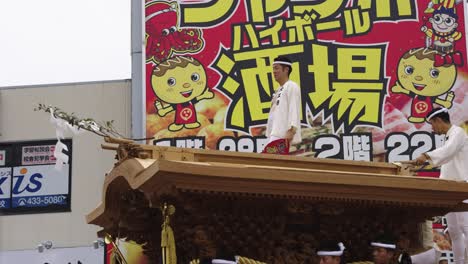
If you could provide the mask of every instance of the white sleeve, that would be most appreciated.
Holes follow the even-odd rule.
[[[439,261],[437,261],[437,256],[436,251],[433,247],[432,249],[426,251],[415,255],[411,256],[412,262],[414,264],[435,264]]]
[[[289,119],[288,128],[294,127],[298,129],[300,125],[300,121],[301,101],[301,96],[299,87],[295,84],[291,84],[288,88],[288,115]]]
[[[436,166],[442,165],[448,162],[453,159],[456,154],[460,151],[463,146],[464,140],[465,139],[464,130],[461,134],[457,129],[457,132],[450,136],[443,146],[427,153],[427,154],[431,159],[432,163]]]

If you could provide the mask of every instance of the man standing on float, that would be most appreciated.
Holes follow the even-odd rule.
[[[417,165],[421,165],[428,161],[434,166],[441,166],[441,170],[440,179],[451,180],[462,182],[468,182],[468,136],[461,127],[451,124],[450,117],[448,109],[442,108],[436,108],[429,113],[426,119],[431,125],[433,131],[437,134],[447,135],[444,145],[432,151],[424,153],[411,162]],[[452,241],[452,248],[456,264],[465,264],[465,251],[468,246],[468,212],[452,212],[446,215],[449,233]]]
[[[279,83],[280,87],[276,91],[273,96],[267,126],[266,135],[268,138],[268,142],[262,153],[277,154],[288,154],[290,145],[299,143],[302,141],[301,134],[300,116],[301,112],[301,93],[299,85],[289,79],[292,69],[292,61],[283,55],[274,59],[273,66],[273,73],[275,81]]]

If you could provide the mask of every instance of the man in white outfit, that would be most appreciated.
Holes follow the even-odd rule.
[[[321,243],[317,251],[317,255],[319,256],[320,260],[319,264],[342,264],[346,263],[343,256],[345,248],[344,244],[340,242],[339,243],[335,241],[327,241]]]
[[[440,179],[459,181],[468,181],[468,136],[462,128],[451,124],[448,110],[444,108],[435,108],[428,114],[427,121],[431,123],[433,131],[437,134],[446,134],[446,140],[443,146],[429,152],[423,154],[413,161],[414,164],[421,165],[428,161],[435,166],[441,166],[441,170]],[[453,212],[446,215],[448,228],[452,242],[452,248],[456,264],[465,264],[465,249],[468,248],[468,212]]]
[[[276,91],[273,96],[267,126],[266,135],[268,138],[268,143],[263,152],[273,154],[288,154],[290,145],[299,143],[302,141],[301,134],[300,116],[301,112],[301,91],[297,83],[290,80],[289,79],[292,69],[292,63],[287,57],[281,56],[275,59],[273,63],[273,73],[275,80],[279,83],[280,87]]]

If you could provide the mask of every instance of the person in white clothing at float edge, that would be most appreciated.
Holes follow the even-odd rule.
[[[278,82],[280,86],[273,95],[267,126],[266,135],[268,138],[268,144],[266,150],[271,143],[280,140],[286,140],[287,149],[286,153],[281,154],[288,154],[290,144],[297,144],[302,141],[301,134],[301,90],[297,83],[290,80],[289,79],[292,69],[292,64],[291,60],[284,56],[278,56],[273,63],[273,71],[274,79]],[[263,151],[267,153],[274,153],[273,151]]]
[[[426,119],[432,126],[434,133],[446,135],[446,140],[443,146],[421,155],[411,163],[421,165],[428,161],[435,166],[441,166],[440,179],[468,182],[468,137],[466,133],[461,127],[451,124],[448,109],[442,108],[436,108],[429,113]],[[452,212],[446,215],[448,228],[452,242],[452,248],[456,264],[465,264],[465,249],[468,248],[468,212]]]

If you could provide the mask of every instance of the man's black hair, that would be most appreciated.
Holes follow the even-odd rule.
[[[440,118],[443,122],[448,123],[450,123],[450,116],[448,112],[441,112],[430,118],[432,119],[436,118]],[[439,108],[434,108],[433,110],[429,112],[426,118],[426,119],[432,115],[434,113],[442,109],[443,108],[437,107]]]
[[[320,243],[319,248],[318,246],[317,251],[341,251],[341,249],[338,242],[334,240],[327,240],[325,241]],[[340,255],[340,264],[344,264],[346,263],[344,253],[341,257]]]
[[[279,56],[273,60],[276,62],[277,61],[292,63],[292,62],[288,57],[284,56]],[[292,67],[288,65],[279,64],[281,65],[279,66],[286,67],[289,69],[288,73],[288,77],[289,77],[292,71]]]
[[[385,232],[385,233],[378,234],[372,242],[377,243],[389,245],[394,245],[396,248],[396,242],[397,240],[393,234],[389,232]],[[394,251],[397,249],[386,247],[381,247],[389,251]],[[377,247],[379,247],[378,245]]]

